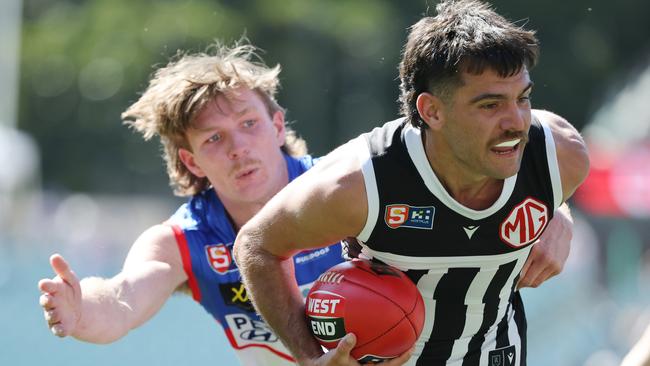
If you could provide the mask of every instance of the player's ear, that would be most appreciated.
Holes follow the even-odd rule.
[[[444,103],[440,98],[430,93],[425,92],[418,95],[416,102],[416,106],[421,119],[424,123],[434,130],[441,128],[444,120],[443,115],[443,109]]]
[[[282,111],[276,111],[272,117],[272,123],[274,128],[276,132],[276,139],[278,143],[278,147],[284,145],[285,141],[286,134],[284,114]]]
[[[184,165],[192,174],[200,178],[206,177],[206,175],[201,168],[196,162],[194,156],[192,152],[188,150],[183,148],[179,148],[178,153],[179,158]]]

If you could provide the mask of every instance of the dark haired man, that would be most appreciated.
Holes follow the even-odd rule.
[[[417,284],[427,307],[425,325],[408,365],[526,365],[526,322],[517,282],[534,245],[557,211],[583,181],[590,167],[585,146],[578,132],[565,120],[550,112],[531,110],[530,96],[533,85],[528,72],[536,63],[539,45],[533,33],[513,24],[479,1],[449,1],[439,4],[437,16],[422,19],[411,28],[400,65],[402,117],[357,138],[333,151],[316,167],[286,187],[240,230],[235,246],[235,254],[254,304],[302,365],[356,365],[355,361],[339,350],[323,355],[304,320],[302,299],[291,277],[291,262],[284,259],[299,250],[318,247],[349,236],[356,238],[349,251],[400,268]],[[343,342],[347,350],[355,337],[349,335]],[[388,364],[401,364],[407,358],[403,355]]]

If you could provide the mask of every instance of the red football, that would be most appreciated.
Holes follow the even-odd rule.
[[[375,362],[396,357],[410,349],[418,338],[422,330],[425,312],[422,298],[414,283],[401,271],[392,267],[363,260],[356,259],[335,265],[320,276],[314,284],[307,296],[305,309],[313,334],[323,346],[329,349],[335,348],[342,337],[348,333],[355,333],[358,342],[350,355],[361,362]]]

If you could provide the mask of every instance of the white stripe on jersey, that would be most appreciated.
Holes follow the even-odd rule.
[[[425,319],[422,332],[415,345],[415,349],[409,361],[406,365],[414,365],[417,360],[418,356],[422,351],[426,342],[430,337],[433,330],[434,320],[434,316],[427,316],[426,314],[435,314],[436,301],[434,298],[434,291],[440,280],[447,272],[435,271],[431,271],[421,277],[417,284],[418,289],[422,296],[425,306]]]
[[[478,332],[483,321],[484,315],[484,309],[483,296],[486,292],[491,281],[499,268],[490,266],[486,268],[481,268],[473,280],[467,292],[464,304],[467,305],[465,324],[460,338],[455,341],[450,358],[450,360],[460,359],[461,361],[468,350],[469,343],[474,335]],[[501,299],[499,307],[503,306],[503,297]],[[504,287],[509,286],[507,281]],[[506,297],[505,306],[508,302]]]
[[[354,147],[358,153],[358,156],[364,178],[365,185],[368,204],[368,214],[364,227],[357,237],[362,241],[367,241],[375,226],[379,212],[379,197],[376,179],[372,162],[370,155],[370,150],[367,141],[363,135],[356,138],[350,142]]]
[[[509,324],[508,337],[511,343],[511,344],[515,346],[516,354],[516,363],[512,366],[517,366],[521,365],[522,354],[521,345],[520,331],[514,319],[514,314],[515,312],[513,308],[512,315],[509,319]]]
[[[410,270],[446,270],[449,268],[472,268],[495,267],[523,258],[525,260],[532,246],[528,246],[523,249],[496,255],[472,256],[438,257],[408,256],[379,251],[371,249],[359,238],[362,249],[362,253],[371,258],[376,258],[387,264],[397,268],[403,271]]]
[[[545,137],[547,160],[548,162],[550,178],[553,192],[554,202],[554,209],[559,207],[563,201],[563,193],[561,179],[554,140],[550,127],[546,122],[539,120],[540,123],[543,128]]]
[[[430,164],[426,155],[422,141],[420,129],[413,127],[410,124],[404,127],[405,143],[409,154],[418,171],[429,191],[450,209],[464,216],[473,220],[479,220],[491,216],[503,207],[507,202],[515,188],[517,178],[517,174],[505,179],[501,193],[499,197],[492,206],[483,210],[474,210],[463,205],[454,199],[447,191],[437,177]]]
[[[534,245],[530,245],[522,250],[525,255],[522,259],[517,262],[514,269],[511,274],[509,279],[508,279],[507,283],[512,283],[523,267],[528,256]],[[506,309],[507,311],[507,306],[503,307],[500,305],[497,317],[498,320],[502,319],[505,314]],[[502,298],[510,296],[510,288],[503,288],[501,291],[499,296]],[[514,321],[511,322],[514,324]],[[509,322],[510,325],[510,319]]]

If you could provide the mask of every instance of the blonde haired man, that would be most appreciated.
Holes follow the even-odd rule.
[[[79,281],[61,256],[56,254],[50,258],[56,278],[40,280],[39,287],[43,293],[40,299],[48,325],[56,336],[71,336],[87,342],[108,343],[119,339],[154,315],[175,290],[185,288],[220,324],[243,365],[294,365],[294,360],[275,335],[253,310],[231,254],[232,245],[239,228],[284,186],[313,165],[312,157],[305,155],[305,144],[285,126],[284,111],[275,100],[280,66],[269,67],[255,60],[255,48],[245,43],[232,47],[217,45],[207,54],[183,55],[155,73],[146,91],[122,116],[128,124],[148,139],[156,135],[160,137],[170,180],[177,195],[190,197],[167,222],[147,229],[134,243],[125,261],[122,271],[110,279],[91,277]],[[318,275],[341,260],[340,244],[318,250],[306,251],[295,256],[295,277],[302,291],[306,291]]]

